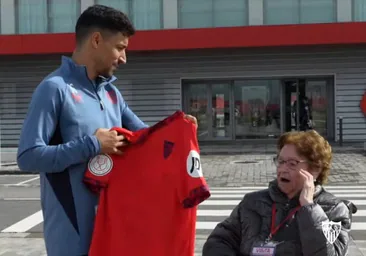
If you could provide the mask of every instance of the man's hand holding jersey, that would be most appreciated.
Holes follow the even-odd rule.
[[[108,154],[113,154],[122,155],[123,151],[120,149],[129,144],[128,143],[128,142],[124,136],[117,133],[117,131],[104,128],[99,128],[95,133],[95,135],[100,143],[101,147],[101,153]],[[197,126],[197,120],[194,116],[190,115],[185,115],[186,119],[191,121],[192,122]]]
[[[118,135],[117,131],[103,128],[99,128],[95,133],[95,135],[99,141],[101,145],[101,153],[110,154],[116,154],[120,155],[124,153],[120,149],[128,144],[128,143],[123,135]]]
[[[187,115],[186,113],[185,117],[186,119],[191,121],[192,122],[197,126],[198,124],[197,125],[197,120],[194,116],[190,115]]]

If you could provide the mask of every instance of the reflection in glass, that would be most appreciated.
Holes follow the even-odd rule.
[[[198,129],[197,133],[198,135],[198,139],[206,139],[208,136],[208,124],[207,111],[208,107],[207,103],[208,89],[207,84],[190,84],[192,85],[187,85],[187,89],[188,113],[196,117],[198,124]]]
[[[300,3],[300,11],[301,23],[324,23],[335,22],[336,20],[336,1],[332,0],[301,0]]]
[[[142,30],[161,29],[162,25],[162,0],[132,0],[134,1],[128,0],[96,0],[96,3],[106,5],[120,10],[127,14],[132,21],[137,30]]]
[[[17,16],[17,32],[20,34],[25,34],[44,33],[48,32],[47,8],[47,0],[22,0],[16,2]]]
[[[336,0],[264,0],[264,24],[292,24],[323,23],[336,22]]]
[[[224,138],[230,136],[230,98],[229,100],[230,94],[230,84],[212,84],[212,122],[213,138]]]
[[[245,80],[243,81],[235,81],[234,87],[235,109],[235,134],[236,139],[269,138],[275,138],[279,136],[281,132],[280,127],[280,80]]]
[[[248,14],[247,1],[245,0],[179,0],[178,13],[179,11],[179,28],[193,28],[216,27],[243,26],[247,25],[247,18]]]
[[[265,24],[295,24],[299,23],[300,18],[299,17],[299,3],[298,1],[288,0],[278,0],[274,1],[270,0],[265,0],[264,3],[264,20]]]
[[[353,3],[353,13],[354,15],[353,20],[356,21],[366,21],[366,0],[354,0]]]
[[[312,123],[313,129],[317,131],[320,134],[325,137],[327,136],[327,92],[326,90],[327,80],[308,80],[306,86],[306,95],[309,100],[311,108],[312,119]]]
[[[50,0],[49,3],[49,12],[48,17],[49,15],[50,32],[56,33],[74,32],[76,23],[80,13],[80,1],[70,0]]]

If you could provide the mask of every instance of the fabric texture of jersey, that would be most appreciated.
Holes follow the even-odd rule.
[[[26,171],[40,173],[41,195],[41,204],[44,220],[44,238],[48,256],[79,256],[88,253],[93,229],[95,214],[94,208],[97,203],[97,196],[89,191],[83,182],[84,173],[89,159],[100,153],[100,146],[97,138],[93,135],[98,128],[105,128],[109,129],[115,126],[125,127],[132,131],[148,127],[139,120],[128,107],[119,91],[112,83],[116,78],[107,79],[100,77],[93,82],[88,78],[85,66],[76,65],[71,58],[64,56],[60,67],[45,78],[38,86],[33,94],[21,133],[18,151],[18,164],[21,170]]]
[[[95,228],[89,256],[102,256],[126,255],[143,256],[148,255],[155,256],[194,256],[197,206],[211,195],[202,173],[196,127],[192,122],[184,118],[183,112],[178,111],[169,117],[151,127],[136,132],[132,132],[119,128],[113,128],[125,136],[131,142],[122,156],[100,154],[91,160],[85,173],[85,181],[92,191],[101,194],[97,211]]]

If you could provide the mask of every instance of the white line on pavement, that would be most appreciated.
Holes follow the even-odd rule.
[[[235,194],[219,194],[211,193],[213,194],[209,197],[212,198],[243,198],[245,194],[245,193],[239,195],[234,193]],[[354,194],[333,194],[336,196],[340,198],[364,198],[366,197],[365,194],[361,194],[358,193]]]
[[[235,206],[240,203],[240,200],[208,200],[203,202],[199,205],[213,205],[218,206],[222,205],[229,206],[227,205]],[[362,205],[366,205],[366,200],[352,200],[352,204],[353,203],[357,206]]]
[[[2,200],[7,201],[40,201],[40,198],[25,198],[9,197],[7,198],[3,198]],[[1,200],[1,197],[0,199]]]
[[[197,212],[197,216],[229,216],[231,214],[232,210],[198,210]]]
[[[243,187],[210,187],[211,190],[241,190],[252,189],[257,190],[262,189],[266,189],[269,187],[267,186],[253,186],[245,187],[241,186]],[[326,185],[324,187],[327,189],[365,189],[365,185],[360,185],[356,186],[352,185],[346,186],[340,186],[334,185],[330,186]]]
[[[211,194],[216,194],[214,193],[223,194],[236,194],[249,193],[259,191],[257,190],[245,190],[241,189],[243,190],[210,190]],[[328,189],[327,191],[331,193],[345,193],[343,192],[352,193],[365,193],[363,194],[365,197],[366,193],[366,189],[348,190],[338,190]]]
[[[203,217],[212,216],[228,216],[231,214],[232,210],[219,210],[221,209],[213,210],[200,210],[200,208],[197,212],[197,216],[205,216]],[[358,210],[356,214],[353,214],[353,217],[357,216],[358,217],[366,217],[366,210]]]
[[[22,220],[5,229],[0,232],[3,233],[18,233],[25,232],[29,230],[35,226],[43,222],[43,218],[42,211],[39,211]]]
[[[200,221],[196,223],[196,230],[210,230],[214,229],[219,222],[209,222],[203,221],[205,222]],[[357,222],[353,222],[352,225],[352,231],[360,230],[365,231],[366,231],[366,223]]]
[[[16,184],[14,185],[22,185],[32,181],[36,180],[40,178],[40,176],[37,176],[37,177],[26,180]]]

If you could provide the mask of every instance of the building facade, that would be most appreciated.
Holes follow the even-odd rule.
[[[199,140],[211,142],[264,141],[273,140],[285,131],[302,129],[303,116],[309,116],[307,109],[312,110],[309,119],[316,130],[333,142],[339,139],[339,117],[343,120],[343,141],[366,141],[366,118],[359,105],[366,88],[366,0],[132,0],[0,0],[0,106],[1,146],[16,147],[22,125],[32,93],[43,77],[59,66],[62,55],[71,55],[74,45],[74,26],[80,13],[94,3],[105,4],[122,10],[128,14],[139,31],[131,40],[128,52],[128,62],[116,74],[119,79],[116,84],[133,110],[146,122],[151,125],[179,109],[196,116],[199,123]]]

